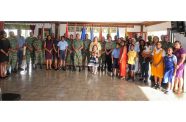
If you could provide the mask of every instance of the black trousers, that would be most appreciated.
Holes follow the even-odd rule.
[[[112,62],[111,53],[108,55],[106,55],[106,59],[107,69],[109,72],[112,72]],[[106,50],[109,51],[111,50]]]

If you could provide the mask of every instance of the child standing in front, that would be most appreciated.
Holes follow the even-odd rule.
[[[161,85],[164,73],[164,60],[165,52],[161,47],[161,45],[162,47],[161,42],[157,42],[156,45],[156,46],[153,51],[152,54],[152,59],[151,72],[153,77],[154,75],[154,82],[155,80],[154,88],[157,89],[161,89]]]
[[[99,66],[98,59],[99,55],[99,51],[97,45],[94,45],[92,48],[90,60],[88,66],[91,67],[92,67],[92,72],[93,74],[97,74],[97,67]]]
[[[162,82],[167,83],[168,83],[167,90],[166,89],[165,94],[167,94],[172,93],[174,84],[174,78],[176,74],[177,59],[175,55],[171,54],[173,53],[173,49],[170,47],[169,49],[168,47],[167,54],[164,58],[164,64],[165,68],[164,77],[164,81]]]
[[[58,50],[58,56],[60,60],[59,69],[58,69],[59,71],[62,67],[64,71],[66,70],[65,59],[66,61],[66,56],[68,45],[69,44],[65,41],[65,37],[63,35],[61,38],[61,41],[59,41],[57,46],[59,47]]]
[[[130,46],[130,50],[127,55],[128,55],[128,62],[129,74],[128,72],[129,75],[127,79],[128,80],[132,79],[133,82],[134,80],[134,75],[135,65],[135,61],[137,57],[137,53],[134,49],[134,45],[133,44]]]
[[[111,76],[116,76],[118,72],[119,64],[120,48],[120,46],[118,42],[115,49],[114,47],[114,50],[112,52],[112,57],[113,71],[113,75]]]

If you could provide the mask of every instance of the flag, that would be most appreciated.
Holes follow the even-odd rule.
[[[90,38],[92,42],[94,38],[93,28],[92,26],[90,32]]]
[[[102,41],[102,27],[100,27],[99,40]]]
[[[68,22],[66,25],[66,30],[65,35],[67,39],[69,37],[68,26]]]
[[[117,38],[119,38],[119,28],[117,26]]]
[[[83,25],[81,36],[81,40],[85,40],[86,29]]]
[[[74,39],[76,36],[76,24],[74,27]]]

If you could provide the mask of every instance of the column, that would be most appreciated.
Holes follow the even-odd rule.
[[[59,29],[59,23],[55,23],[55,38],[58,38],[60,35],[60,29],[59,31],[60,27]]]

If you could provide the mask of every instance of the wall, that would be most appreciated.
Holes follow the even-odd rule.
[[[163,23],[150,26],[144,27],[144,32],[149,32],[156,31],[160,31],[167,30],[167,28],[171,28],[171,22],[165,22]]]
[[[127,32],[141,32],[141,26],[136,26],[135,24],[134,28],[127,28]]]

